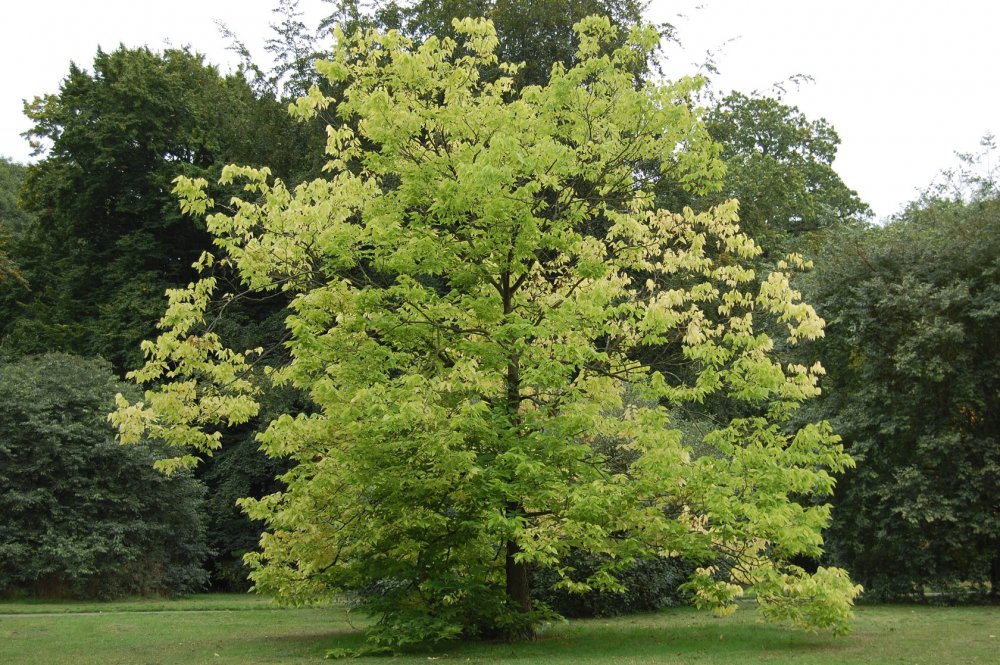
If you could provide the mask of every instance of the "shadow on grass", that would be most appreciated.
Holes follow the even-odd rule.
[[[362,647],[365,643],[363,630],[359,628],[345,627],[332,627],[328,629],[310,630],[288,634],[244,638],[240,638],[240,647],[250,653],[266,653],[285,657],[300,656],[307,654],[322,659],[329,650],[337,648],[354,649]]]
[[[686,611],[607,619],[582,620],[551,626],[532,641],[509,643],[466,642],[447,644],[436,650],[406,654],[415,660],[446,659],[485,661],[514,661],[546,663],[591,663],[627,660],[631,662],[668,662],[675,658],[683,662],[696,656],[702,662],[732,663],[776,659],[783,660],[796,655],[823,654],[832,659],[842,648],[848,648],[850,639],[810,634],[785,628],[756,623],[752,617],[717,619],[704,614]],[[362,633],[335,635],[323,643],[324,649],[356,649],[364,644]]]

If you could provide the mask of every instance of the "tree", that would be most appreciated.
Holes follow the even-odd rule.
[[[259,497],[279,491],[283,487],[278,478],[289,470],[289,465],[284,459],[267,456],[261,452],[256,436],[265,429],[269,422],[282,413],[301,411],[308,406],[296,390],[275,388],[266,381],[258,379],[263,391],[257,398],[261,405],[259,415],[248,423],[223,431],[223,444],[220,450],[197,469],[197,476],[209,489],[205,502],[208,545],[213,552],[207,563],[213,590],[230,591],[248,591],[250,568],[244,563],[244,555],[257,549],[263,528],[262,522],[250,520],[238,506],[238,500],[248,497]],[[264,338],[273,337],[268,331],[264,331]]]
[[[843,182],[832,166],[840,140],[834,128],[824,119],[809,121],[797,107],[785,105],[780,99],[733,92],[723,98],[712,107],[705,120],[709,133],[722,147],[722,157],[728,167],[722,189],[701,200],[700,205],[713,205],[730,198],[740,200],[741,229],[759,243],[772,263],[786,252],[801,247],[809,236],[823,230],[859,222],[871,216],[871,210]]]
[[[25,172],[24,166],[0,157],[0,283],[7,281],[19,281],[21,286],[26,286],[23,275],[12,258],[8,255],[8,248],[16,234],[20,233],[29,221],[29,216],[19,206],[18,199]]]
[[[323,83],[316,74],[313,62],[321,56],[321,41],[325,43],[333,17],[323,20],[315,29],[311,29],[302,19],[303,15],[299,8],[299,0],[279,0],[272,11],[280,20],[269,25],[273,34],[265,41],[264,50],[273,62],[269,69],[264,69],[244,41],[224,23],[218,22],[222,36],[230,40],[230,48],[241,58],[241,66],[258,92],[269,94],[285,99],[294,99],[306,93],[311,86]],[[360,9],[357,3],[350,0],[327,0],[338,4],[334,14],[337,18],[359,15]]]
[[[213,301],[213,265],[237,268],[247,289],[292,294],[287,361],[269,371],[276,381],[307,391],[313,410],[277,416],[260,440],[268,454],[292,461],[281,492],[242,503],[249,514],[268,523],[260,554],[250,555],[255,586],[297,603],[351,590],[380,619],[368,632],[373,643],[397,647],[467,635],[524,635],[541,615],[529,594],[528,567],[549,568],[569,591],[621,588],[613,572],[646,557],[670,552],[701,564],[688,586],[698,604],[729,612],[742,586],[750,586],[766,615],[808,626],[844,630],[857,589],[840,570],[822,568],[813,576],[785,562],[790,555],[819,553],[828,508],[802,505],[795,497],[831,491],[832,475],[850,463],[826,423],[786,430],[787,417],[814,392],[820,366],[780,365],[770,356],[772,339],[754,331],[754,308],[781,318],[792,341],[820,335],[823,323],[789,286],[787,274],[775,271],[752,293],[753,272],[740,265],[759,250],[738,228],[732,203],[701,214],[654,210],[652,185],[636,164],[657,161],[663,176],[703,193],[719,174],[714,146],[688,102],[700,81],[637,85],[634,70],[659,40],[656,30],[636,26],[619,49],[609,20],[592,18],[578,24],[579,47],[572,67],[555,64],[548,84],[513,92],[511,76],[484,80],[481,71],[518,72],[496,60],[497,35],[488,21],[455,21],[459,39],[429,37],[418,47],[397,32],[338,34],[333,57],[317,67],[345,91],[337,103],[315,89],[296,106],[306,117],[333,104],[343,126],[329,129],[329,177],[289,189],[262,169],[227,167],[222,181],[242,180],[246,197],[207,218],[219,255],[202,255],[203,279],[172,293],[158,339],[143,344],[148,364],[132,378],[154,385],[137,404],[122,398],[113,419],[126,443],[144,433],[183,449],[159,465],[169,471],[198,463],[195,454],[219,447],[218,425],[245,421],[258,411],[248,373],[260,350],[236,353],[224,346],[212,323],[229,300]],[[670,410],[718,392],[754,406],[757,414],[720,425],[701,442],[712,453],[696,456],[671,421]],[[202,180],[179,179],[183,208],[201,214],[214,206]],[[641,360],[643,347],[668,344],[681,348],[687,367],[652,366]],[[599,564],[584,581],[575,580],[565,560],[572,551],[601,555]],[[609,470],[606,442],[629,452],[620,471]]]
[[[298,154],[309,143],[276,99],[256,96],[240,74],[223,77],[197,54],[173,48],[162,53],[122,47],[109,53],[98,50],[91,72],[73,64],[58,93],[36,98],[25,110],[35,124],[28,134],[45,158],[29,167],[22,194],[24,208],[35,216],[10,249],[31,288],[17,294],[21,305],[16,316],[1,323],[6,348],[19,354],[57,350],[105,357],[120,371],[141,363],[136,344],[152,334],[167,286],[189,281],[194,275],[191,266],[209,235],[180,214],[170,192],[172,179],[179,175],[217,178],[224,164],[233,161],[258,164],[269,163],[281,174],[295,178],[304,169]]]
[[[114,377],[106,362],[61,354],[48,354],[0,364],[0,592],[102,598],[140,593],[183,593],[198,589],[207,578],[202,563],[207,555],[202,511],[203,487],[185,473],[168,478],[152,470],[152,461],[164,452],[143,444],[125,449],[117,444],[105,417],[117,391],[128,389]]]
[[[528,3],[511,0],[352,0],[327,0],[335,9],[312,30],[303,22],[298,0],[279,0],[273,12],[281,19],[271,25],[273,33],[264,46],[274,63],[267,72],[257,64],[247,46],[223,24],[223,35],[232,40],[232,49],[241,56],[246,71],[251,72],[258,88],[294,97],[306,94],[312,85],[327,86],[330,80],[317,74],[312,62],[323,58],[331,28],[339,24],[347,33],[359,28],[396,29],[417,43],[430,37],[444,38],[452,34],[452,20],[467,18],[487,18],[495,24],[498,37],[497,55],[499,61],[524,64],[515,75],[515,89],[531,84],[545,84],[554,63],[571,64],[575,54],[575,36],[572,25],[590,15],[607,15],[614,25],[623,28],[642,20],[648,0],[535,0]],[[659,27],[664,36],[672,34],[672,26],[664,25]],[[499,70],[483,70],[486,76],[499,76]],[[617,37],[619,47],[627,33],[624,28]],[[331,90],[323,90],[332,97]]]
[[[996,332],[1000,318],[1000,201],[989,191],[988,196],[967,202],[933,195],[920,200],[886,226],[841,233],[832,237],[811,288],[820,311],[830,323],[823,351],[832,367],[818,411],[831,417],[859,466],[839,483],[829,538],[831,559],[851,569],[873,598],[923,598],[928,587],[945,592],[960,583],[990,583],[994,597],[1000,588],[1000,408],[1000,364],[996,352]]]
[[[509,0],[419,0],[411,3],[390,0],[376,3],[371,18],[379,27],[397,29],[418,41],[433,36],[443,38],[451,33],[453,20],[467,17],[489,19],[494,23],[498,40],[496,52],[499,62],[524,63],[514,76],[514,88],[530,85],[544,85],[548,80],[553,64],[571,65],[576,55],[575,23],[591,15],[606,15],[613,25],[626,28],[618,32],[616,46],[621,46],[627,33],[627,27],[642,20],[648,2],[641,0],[543,0],[527,3]],[[648,63],[644,58],[640,66],[643,70]]]

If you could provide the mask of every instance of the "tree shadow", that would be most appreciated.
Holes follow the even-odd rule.
[[[555,663],[648,662],[685,662],[693,658],[712,662],[783,661],[797,655],[822,653],[831,658],[841,651],[855,648],[852,638],[835,638],[827,634],[812,634],[783,627],[756,623],[752,617],[718,619],[699,613],[683,611],[605,619],[580,620],[551,626],[532,641],[508,643],[466,642],[447,644],[435,650],[406,654],[416,660],[438,659],[445,660],[546,662]],[[363,645],[363,635],[359,632],[330,636],[323,644],[324,650],[352,650]]]

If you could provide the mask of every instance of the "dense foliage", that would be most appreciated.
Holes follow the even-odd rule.
[[[709,133],[720,144],[727,169],[722,189],[698,200],[697,206],[713,205],[733,198],[740,202],[741,229],[763,247],[764,257],[772,264],[788,251],[815,248],[819,243],[818,232],[860,222],[870,216],[870,209],[844,183],[832,167],[840,140],[832,126],[823,119],[810,120],[798,109],[774,98],[733,92],[711,105],[705,119]]]
[[[308,392],[316,413],[279,415],[261,439],[267,452],[293,462],[284,491],[243,503],[251,516],[268,521],[262,553],[251,557],[256,587],[297,603],[355,589],[379,620],[368,632],[373,642],[397,646],[464,635],[525,634],[540,615],[530,596],[528,569],[533,566],[556,572],[559,587],[575,591],[621,589],[613,573],[648,555],[675,555],[700,563],[688,586],[698,604],[730,612],[743,587],[751,587],[766,615],[806,626],[845,629],[857,588],[836,568],[809,574],[786,561],[797,554],[818,554],[828,508],[800,504],[795,497],[830,492],[833,472],[849,464],[825,422],[786,430],[788,418],[815,390],[820,366],[780,365],[771,356],[772,338],[754,328],[754,309],[776,316],[790,342],[819,335],[823,324],[777,271],[758,284],[741,262],[759,251],[737,227],[733,205],[679,215],[654,208],[652,186],[636,165],[658,162],[658,178],[672,178],[701,194],[719,177],[716,149],[688,102],[699,80],[638,84],[633,73],[659,39],[656,30],[636,27],[619,49],[609,20],[593,18],[579,24],[580,43],[573,67],[554,65],[550,82],[512,94],[512,78],[483,79],[484,69],[516,73],[518,67],[497,63],[497,36],[489,22],[456,21],[460,40],[429,38],[418,47],[399,33],[339,35],[333,58],[317,66],[345,92],[335,101],[315,89],[296,106],[306,117],[331,105],[346,124],[330,129],[328,177],[289,189],[265,170],[229,167],[222,180],[242,179],[246,193],[234,212],[208,216],[218,255],[202,255],[203,280],[173,293],[156,342],[146,342],[147,365],[132,376],[154,385],[139,404],[122,400],[114,418],[125,441],[147,433],[187,450],[160,465],[169,470],[194,464],[194,453],[219,447],[218,424],[246,421],[259,409],[246,373],[259,350],[237,353],[225,348],[214,328],[213,266],[235,267],[248,290],[292,294],[287,361],[270,370],[275,379]],[[712,454],[696,455],[672,424],[670,410],[720,392],[756,412],[717,426],[704,439]],[[641,360],[643,346],[675,344],[689,365],[683,376]],[[185,209],[202,213],[213,205],[202,180],[179,180]],[[592,575],[575,581],[566,557],[580,551],[600,555]],[[632,457],[625,472],[611,472],[604,450],[609,440]]]
[[[591,590],[583,592],[573,592],[559,586],[559,576],[555,572],[545,569],[534,571],[531,579],[533,597],[565,617],[593,617],[614,616],[656,611],[688,602],[688,598],[682,589],[694,570],[694,566],[680,559],[664,556],[636,559],[631,565],[615,572],[615,576],[621,583],[624,589],[612,591]],[[602,563],[600,557],[580,553],[566,557],[573,569],[571,575],[574,581],[584,581],[596,572]]]
[[[970,202],[934,196],[918,201],[889,225],[835,236],[814,277],[814,297],[829,325],[823,353],[830,370],[820,408],[831,416],[859,466],[839,483],[830,538],[832,559],[848,567],[873,598],[922,597],[926,589],[944,590],[963,582],[991,582],[994,595],[1000,590],[1000,373],[997,332],[1000,327],[1000,200],[993,196]]]
[[[675,469],[660,459],[661,480],[735,482],[740,463],[774,471],[771,458],[737,459],[828,418],[861,465],[839,486],[826,560],[849,569],[875,598],[898,598],[990,580],[1000,590],[997,424],[997,207],[994,179],[965,178],[973,197],[926,196],[885,228],[864,228],[869,211],[832,168],[840,138],[831,126],[773,98],[736,93],[717,98],[691,81],[663,87],[680,151],[638,128],[651,62],[627,35],[646,4],[633,0],[338,1],[334,18],[354,27],[399,28],[401,37],[363,42],[358,56],[317,72],[312,62],[329,37],[302,24],[296,0],[279,0],[269,73],[258,69],[244,48],[247,72],[224,76],[189,50],[98,52],[90,71],[73,65],[58,91],[28,105],[41,161],[29,168],[0,158],[0,366],[10,403],[0,444],[6,524],[43,523],[61,532],[28,567],[24,553],[43,541],[8,538],[1,544],[0,587],[35,592],[103,595],[196,587],[205,546],[196,514],[198,487],[189,478],[172,485],[140,468],[152,459],[149,448],[115,452],[90,407],[61,409],[55,384],[22,385],[40,372],[63,378],[68,404],[113,384],[101,361],[27,354],[58,350],[108,358],[118,373],[142,364],[137,341],[153,335],[166,290],[198,278],[191,265],[214,236],[222,260],[201,263],[222,299],[209,304],[209,280],[175,293],[167,333],[144,377],[188,371],[250,392],[260,408],[238,400],[209,404],[174,394],[206,428],[174,431],[226,444],[195,471],[208,490],[205,519],[213,588],[244,588],[244,555],[256,549],[264,519],[272,525],[256,582],[302,600],[344,587],[406,636],[515,632],[536,614],[511,611],[547,605],[566,615],[619,613],[673,603],[692,568],[717,566],[686,590],[704,604],[724,604],[725,583],[753,581],[732,564],[747,553],[718,535],[742,520],[737,539],[767,527],[772,556],[819,555],[818,540],[778,547],[823,524],[823,507],[788,517],[779,484],[748,488],[729,503],[673,489],[652,502],[693,530],[710,524],[709,535],[650,534],[630,525],[622,482],[642,477],[636,441],[618,430],[665,406],[655,429],[680,439]],[[805,368],[819,355],[829,371],[822,399],[796,415],[775,409],[774,361],[789,350],[781,316],[754,302],[753,339],[722,328],[776,283],[793,303],[781,258],[789,250],[817,258],[808,298],[829,322],[820,355],[812,345],[800,353]],[[270,173],[244,171],[250,190],[209,228],[178,211],[172,180],[185,175],[187,205],[205,204],[190,183],[207,181],[205,196],[223,202],[241,191],[232,172],[216,185],[228,162],[270,166]],[[643,224],[656,224],[683,270],[666,261],[624,266],[623,244]],[[204,305],[206,325],[232,348],[265,347],[268,355],[251,369],[225,353],[207,363],[216,340],[196,326],[178,335]],[[483,35],[451,47],[453,18],[491,17],[497,29],[492,56],[476,50]],[[665,294],[682,299],[669,307],[673,329],[622,342],[623,318],[653,325]],[[578,52],[572,24],[592,12],[609,16],[594,52]],[[142,557],[160,557],[166,528],[190,533],[190,551],[162,564]],[[579,86],[600,106],[612,68],[622,109],[581,111]],[[145,487],[182,507],[177,515],[137,506]],[[63,467],[87,477],[77,503],[52,474]],[[384,551],[394,556],[361,565],[323,557]],[[656,208],[709,210],[706,215],[642,218]],[[114,523],[82,541],[83,526],[106,513]],[[307,93],[294,122],[279,97]],[[594,425],[593,436],[562,432],[571,418]],[[266,361],[287,386],[276,392],[259,367]],[[291,187],[316,176],[330,158],[332,180]],[[731,198],[739,199],[739,232],[753,239],[754,251],[732,224]],[[692,116],[693,100],[709,101],[702,128]],[[24,417],[46,433],[33,438],[11,419]],[[254,437],[273,420],[265,457]],[[715,296],[735,299],[729,315],[712,308]],[[259,520],[251,524],[235,503],[246,496],[251,510]],[[503,264],[507,267],[511,312],[504,311]],[[316,516],[325,510],[345,517],[331,526]],[[383,426],[357,430],[360,412]],[[46,479],[34,495],[24,489],[28,477]],[[470,81],[446,80],[445,72],[473,72]],[[349,516],[374,525],[359,537]],[[64,455],[52,447],[93,442]],[[362,66],[366,53],[388,69]],[[659,371],[667,387],[645,385]],[[288,447],[282,431],[304,438]],[[357,400],[345,406],[332,387]],[[126,522],[137,540],[123,544]],[[321,154],[331,125],[330,156]]]
[[[263,523],[250,520],[237,503],[247,497],[261,497],[280,490],[282,485],[278,478],[289,469],[287,461],[264,455],[256,437],[272,419],[285,412],[299,412],[308,408],[298,391],[274,387],[264,382],[268,389],[258,396],[261,403],[261,413],[246,424],[225,430],[223,447],[197,469],[197,476],[209,489],[205,502],[208,543],[212,551],[208,564],[212,589],[227,591],[247,591],[251,585],[248,576],[250,570],[243,560],[245,555],[258,549]]]
[[[24,281],[16,262],[9,254],[11,242],[28,224],[30,217],[17,203],[26,170],[24,166],[0,157],[0,282],[11,280]],[[0,291],[0,308],[4,308],[3,299],[6,295],[6,291]]]
[[[25,208],[36,216],[15,234],[8,250],[27,282],[6,301],[17,303],[0,324],[7,352],[18,354],[54,350],[107,357],[119,371],[138,364],[137,344],[152,333],[166,288],[192,279],[191,265],[209,235],[181,214],[171,193],[172,180],[179,175],[216,179],[224,163],[271,163],[278,173],[295,177],[305,168],[299,156],[308,141],[276,100],[257,96],[239,74],[223,77],[197,55],[185,50],[168,50],[163,53],[121,47],[110,53],[97,51],[91,72],[73,64],[58,93],[37,98],[25,110],[34,123],[30,135],[45,157],[29,168],[21,196]]]
[[[607,17],[612,25],[623,28],[614,38],[616,47],[624,43],[628,26],[641,21],[648,2],[640,0],[538,0],[528,3],[511,0],[420,0],[414,2],[400,2],[396,0],[375,1],[369,12],[370,19],[381,29],[397,29],[418,42],[432,36],[443,38],[452,33],[452,20],[467,18],[489,19],[495,26],[498,38],[496,52],[498,62],[523,63],[522,67],[511,75],[514,89],[529,85],[543,85],[548,81],[553,63],[571,66],[576,57],[576,36],[572,26],[588,16],[598,15]],[[499,69],[484,69],[484,75],[500,74]],[[639,69],[645,69],[646,61],[638,61]]]
[[[207,577],[201,565],[207,554],[202,513],[203,488],[186,473],[168,478],[152,469],[152,462],[164,452],[142,445],[124,447],[116,443],[106,417],[117,392],[124,389],[105,362],[56,353],[0,363],[0,592],[85,597],[108,597],[139,593],[178,593],[196,590]]]
[[[191,266],[209,236],[203,226],[182,215],[170,190],[176,175],[218,177],[225,162],[267,163],[282,175],[296,180],[318,171],[321,160],[313,156],[326,138],[321,127],[300,124],[288,116],[284,103],[251,87],[239,73],[225,76],[187,50],[153,51],[121,47],[110,53],[98,51],[90,71],[73,65],[56,93],[37,98],[28,108],[42,159],[30,167],[0,161],[0,356],[8,358],[55,350],[108,358],[119,373],[141,363],[138,341],[153,334],[167,288],[189,282],[195,274]],[[251,524],[234,503],[246,491],[270,490],[279,469],[257,450],[252,425],[227,434],[232,450],[199,468],[199,477],[208,484],[212,583],[215,588],[240,588],[246,585],[241,555],[258,541],[261,526]],[[231,332],[257,340],[281,340],[283,298],[244,303],[228,312]]]

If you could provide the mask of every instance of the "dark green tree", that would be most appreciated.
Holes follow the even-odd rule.
[[[721,190],[694,202],[699,205],[712,205],[734,198],[740,201],[741,228],[764,248],[763,260],[773,260],[788,251],[818,246],[815,237],[823,230],[864,220],[871,216],[870,208],[842,180],[833,167],[840,140],[834,128],[825,119],[809,120],[798,108],[785,104],[778,98],[732,92],[710,107],[706,117],[707,130],[720,145],[727,170]]]
[[[277,18],[264,48],[273,64],[265,70],[238,36],[225,25],[221,25],[223,35],[231,39],[231,48],[241,56],[246,71],[251,72],[256,86],[292,98],[305,94],[312,85],[324,87],[329,83],[316,73],[313,63],[328,51],[332,26],[338,25],[348,34],[359,28],[394,29],[419,42],[431,36],[442,38],[452,33],[452,19],[487,18],[495,24],[500,41],[498,52],[501,61],[525,63],[516,77],[515,89],[530,84],[545,84],[554,63],[572,64],[575,54],[573,25],[589,15],[606,15],[619,28],[635,24],[642,19],[649,0],[534,0],[530,2],[515,0],[324,0],[333,6],[333,11],[312,29],[305,22],[297,0],[279,0],[273,11]],[[660,26],[662,37],[672,37],[673,27],[666,24]],[[624,44],[624,29],[614,46]]]
[[[166,288],[186,284],[192,277],[191,267],[207,237],[204,229],[182,215],[169,190],[178,175],[216,177],[224,163],[272,164],[275,171],[293,178],[307,170],[298,156],[309,135],[288,118],[281,102],[256,94],[240,74],[223,77],[200,56],[186,50],[168,50],[163,53],[121,47],[109,54],[98,50],[91,72],[73,64],[58,93],[36,98],[25,110],[35,124],[28,134],[44,159],[29,168],[22,194],[23,207],[37,216],[11,250],[32,288],[18,316],[1,324],[6,348],[23,353],[59,350],[108,358],[119,371],[138,362],[138,341],[150,335]]]
[[[81,597],[108,597],[139,593],[181,593],[198,589],[207,577],[202,565],[207,553],[202,508],[204,488],[187,473],[168,477],[154,470],[151,464],[162,451],[143,444],[127,447],[119,446],[106,419],[116,393],[129,388],[119,383],[106,362],[57,353],[31,357],[0,364],[0,592]]]
[[[829,373],[820,407],[842,435],[858,466],[838,483],[832,527],[827,537],[831,556],[865,586],[871,598],[921,597],[927,587],[945,588],[960,582],[991,582],[994,597],[1000,589],[1000,385],[1000,356],[996,355],[1000,323],[1000,201],[994,196],[971,201],[932,196],[922,199],[885,227],[845,231],[834,236],[813,276],[811,299],[828,322],[822,357]]]
[[[177,175],[201,175],[214,181],[225,163],[267,164],[293,182],[318,172],[325,132],[290,119],[284,103],[265,90],[257,90],[239,74],[224,76],[187,49],[160,52],[122,47],[109,54],[98,50],[91,71],[73,65],[57,93],[36,99],[27,109],[35,125],[29,134],[44,158],[30,169],[3,163],[4,229],[12,227],[6,249],[24,279],[0,282],[0,350],[6,358],[57,350],[107,358],[119,373],[139,362],[139,340],[152,335],[166,289],[185,285],[193,275],[191,267],[207,240],[204,224],[183,215],[170,190]],[[220,575],[261,532],[236,510],[223,468],[258,469],[253,488],[273,482],[274,470],[253,445],[253,431],[231,432],[233,445],[222,460],[209,460],[198,473],[210,485],[214,511],[209,522],[214,585],[233,586]],[[283,320],[281,297],[258,302],[244,301],[228,309],[234,333],[268,339],[267,331]],[[17,223],[7,223],[7,210],[17,210]],[[23,180],[21,199],[30,214],[15,206]],[[238,292],[238,282],[226,287]]]
[[[22,233],[30,219],[29,214],[22,210],[18,202],[19,195],[27,167],[0,156],[0,289],[13,290],[13,285],[2,282],[14,280],[26,287],[23,276],[15,261],[9,253],[13,239]],[[0,311],[7,311],[4,304],[7,294],[0,290]]]

